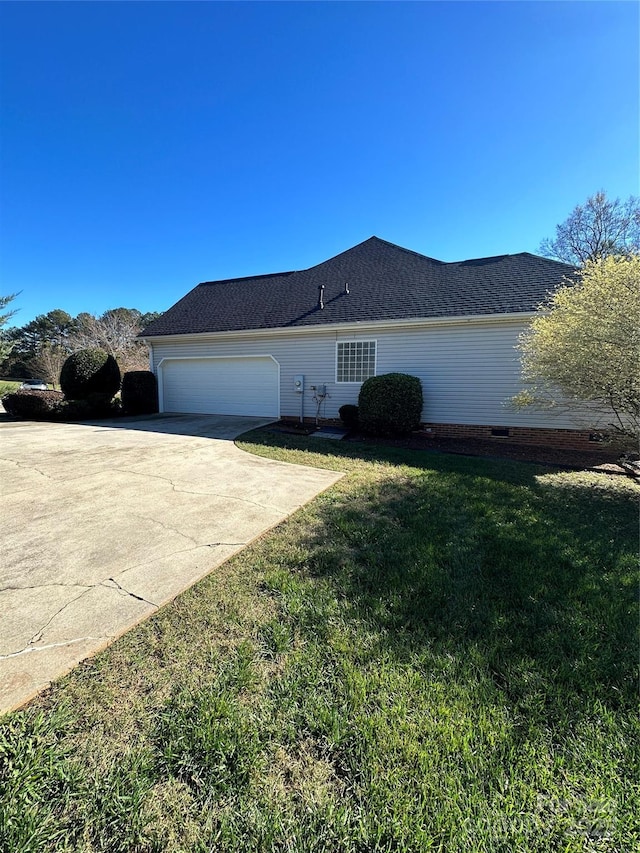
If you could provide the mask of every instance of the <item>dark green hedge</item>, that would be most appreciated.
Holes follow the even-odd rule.
[[[339,416],[345,427],[349,429],[357,429],[359,425],[359,411],[358,406],[351,404],[345,404],[339,408]]]
[[[122,403],[125,413],[133,415],[152,414],[158,412],[158,400],[157,381],[155,375],[150,371],[129,371],[124,374],[122,382],[121,395]]]
[[[31,391],[21,390],[6,394],[2,398],[2,403],[6,412],[13,417],[38,420],[40,419],[51,420],[58,414],[63,403],[63,393],[56,391]]]
[[[89,398],[93,394],[97,394],[111,398],[119,391],[121,377],[119,368],[114,358],[101,349],[82,349],[68,357],[62,368],[60,378],[60,386],[67,400],[81,400]]]
[[[420,380],[416,377],[399,373],[389,373],[367,379],[361,387],[358,404],[360,426],[364,431],[378,435],[406,434],[419,427],[423,404],[423,396]]]
[[[64,400],[60,406],[58,414],[60,420],[90,420],[120,416],[122,412],[121,405],[119,399],[112,399],[106,394],[91,393],[86,399]]]
[[[73,400],[66,400],[62,392],[52,391],[16,391],[2,397],[2,403],[7,413],[14,417],[29,420],[63,421],[72,420],[90,420],[108,417],[114,417],[121,414],[121,407],[118,399],[113,400],[105,395],[92,393],[87,399]]]

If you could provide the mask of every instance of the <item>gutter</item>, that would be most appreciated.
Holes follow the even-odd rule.
[[[248,337],[266,337],[271,335],[320,334],[330,332],[361,332],[371,330],[411,328],[429,327],[433,326],[474,325],[505,321],[512,322],[532,319],[546,312],[536,311],[496,314],[488,314],[447,317],[423,318],[326,324],[315,326],[276,327],[264,329],[240,329],[224,331],[189,332],[164,335],[148,335],[141,338],[145,343],[167,341],[176,339],[214,337],[223,338],[243,336]]]

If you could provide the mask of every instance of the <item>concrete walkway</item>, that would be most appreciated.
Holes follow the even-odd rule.
[[[232,438],[267,421],[253,418],[175,415],[87,424],[64,424],[0,421],[0,713],[20,706],[78,662],[101,649],[339,479],[341,474],[255,457],[236,448]]]

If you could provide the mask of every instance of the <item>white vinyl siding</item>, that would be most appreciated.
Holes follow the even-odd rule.
[[[376,341],[349,341],[343,342],[339,341],[336,345],[336,381],[340,383],[351,383],[356,382],[360,383],[375,375],[376,363]]]
[[[294,392],[294,375],[305,375],[304,414],[313,417],[316,412],[311,385],[324,384],[329,395],[320,408],[320,417],[337,418],[339,407],[346,403],[357,404],[360,383],[336,382],[336,343],[376,341],[376,375],[402,371],[420,378],[424,395],[423,421],[435,423],[482,424],[494,426],[523,426],[557,428],[584,428],[584,424],[567,414],[529,410],[515,411],[508,406],[510,398],[522,389],[519,355],[516,347],[520,334],[527,328],[527,319],[485,319],[470,321],[415,324],[394,327],[376,326],[353,331],[333,329],[285,330],[271,332],[184,336],[150,339],[155,366],[163,358],[217,356],[271,355],[280,366],[280,416],[297,418],[300,413],[301,395]]]
[[[240,415],[279,418],[279,373],[277,363],[269,357],[217,358],[169,358],[164,359],[159,365],[159,383],[163,411],[172,412]]]

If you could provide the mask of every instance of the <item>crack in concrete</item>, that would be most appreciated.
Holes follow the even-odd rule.
[[[98,585],[108,589],[113,589],[115,588],[108,585],[108,581],[111,581],[117,590],[126,596],[129,596],[135,599],[148,604],[157,609],[160,606],[126,589],[117,581],[111,576],[107,581],[103,581]]]
[[[47,474],[34,466],[12,460],[6,458],[0,457],[0,461],[10,462],[21,468],[28,470],[32,470],[41,475],[53,483],[61,485],[87,480],[87,474],[84,473],[73,476],[66,469],[62,474],[58,469],[51,474]],[[33,485],[23,488],[14,490],[10,492],[1,494],[0,498],[8,497],[19,494],[26,491],[33,491]],[[111,470],[106,463],[104,469],[99,470],[92,475],[103,473],[104,471]],[[61,452],[70,455],[71,451],[63,451]]]
[[[70,640],[67,640],[42,646],[27,646],[21,650],[0,656],[0,661],[30,653],[38,652],[50,649],[68,646],[86,641],[104,641],[114,639],[113,635],[104,635],[99,637],[87,636]]]
[[[35,590],[49,588],[76,588],[81,589],[86,592],[98,586],[105,585],[106,581],[101,581],[94,584],[65,583],[61,582],[36,584],[19,586],[10,586],[0,587],[0,594],[10,591]],[[194,547],[176,551],[166,556],[170,557],[201,548],[212,548],[224,546],[229,547],[238,547],[246,545],[246,541],[236,542],[221,542],[203,543],[199,544],[191,537],[184,534],[180,534],[194,543]],[[150,564],[154,560],[146,560],[133,566],[127,567],[117,574],[120,575],[146,564]],[[128,592],[112,577],[106,579],[112,581],[125,592]],[[163,528],[170,530],[174,530],[170,526],[158,522]],[[135,597],[139,597],[132,593],[127,593]],[[145,598],[139,598],[143,601],[147,601]],[[72,600],[75,600],[81,596],[78,596]],[[149,601],[148,603],[158,606]]]
[[[20,650],[0,656],[0,660],[21,655],[29,652],[64,646],[88,640],[101,640],[106,638],[85,637],[39,646],[35,645],[43,636],[45,631],[64,610],[96,587],[101,586],[107,589],[114,589],[120,594],[145,603],[158,610],[159,605],[126,589],[113,576],[92,585],[56,583],[48,583],[30,586],[1,588],[0,592],[53,587],[79,588],[80,592],[55,611],[42,627],[36,631],[25,646]],[[159,475],[136,472],[125,469],[113,469],[122,473],[162,480],[169,483],[173,491],[202,496],[212,496],[251,505],[280,514],[287,512],[277,507],[230,495],[181,488],[170,478]],[[164,557],[166,559],[200,549],[223,547],[242,547],[248,542],[216,542],[199,544],[193,537],[159,520],[145,516],[135,516],[145,521],[151,522],[193,543],[192,547],[179,549]],[[35,471],[51,481],[52,478],[33,466],[28,466],[13,460],[4,459],[19,467]],[[155,561],[147,559],[139,563],[124,569],[117,574],[120,576],[141,566],[151,564]]]
[[[175,556],[197,550],[222,546],[229,546],[233,547],[240,546],[244,546],[248,544],[246,541],[241,542],[220,542],[197,544],[189,548],[180,549],[164,556],[162,559],[169,559]],[[153,564],[154,559],[146,559],[137,564],[128,567],[117,573],[119,577],[127,572],[132,571],[142,566]]]
[[[160,475],[134,471],[119,468],[114,470],[120,473],[131,474],[143,477],[148,477],[162,480],[170,484],[174,492],[204,496],[218,497],[245,504],[249,504],[267,510],[279,513],[289,513],[291,510],[269,504],[265,504],[240,497],[216,492],[194,490],[180,487],[170,478]]]
[[[92,590],[100,586],[104,588],[113,590],[123,595],[128,596],[145,603],[157,609],[158,605],[150,601],[127,590],[112,577],[89,586],[71,585],[80,587],[83,591],[66,602],[54,612],[42,627],[36,631],[23,648],[15,652],[3,655],[0,655],[0,660],[22,654],[26,652],[43,648],[52,647],[56,645],[65,645],[72,642],[79,642],[75,639],[67,640],[58,644],[50,644],[50,646],[36,646],[46,630],[61,613],[68,607]],[[42,587],[55,586],[69,586],[62,584],[46,584]],[[111,581],[115,586],[110,586],[107,581]],[[30,588],[36,589],[39,587],[32,587]]]
[[[52,480],[53,478],[49,475],[45,473],[41,470],[31,464],[24,463],[11,459],[4,457],[0,457],[0,461],[9,463],[13,464],[22,469],[30,471],[34,471],[38,474],[47,479]]]
[[[79,599],[94,587],[90,586],[67,602],[54,613],[47,621],[44,626],[37,631],[31,638],[22,650],[23,651],[27,650],[28,648],[41,639],[44,632],[58,615],[73,603]]]
[[[23,586],[8,586],[0,588],[0,593],[11,591],[30,590],[55,587],[70,588],[76,587],[86,590],[90,589],[92,585],[69,583],[43,583],[41,584]]]
[[[191,536],[181,531],[177,528],[167,524],[159,519],[141,515],[134,515],[133,517],[159,526],[164,530],[174,533],[192,542],[195,546],[199,546],[199,543]]]

